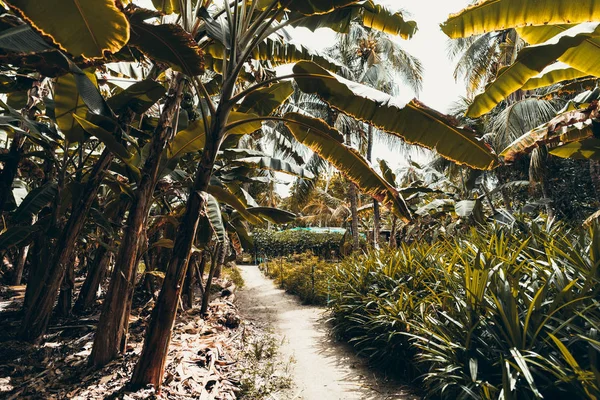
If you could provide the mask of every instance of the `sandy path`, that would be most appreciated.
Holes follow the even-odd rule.
[[[282,345],[280,349],[284,361],[293,360],[292,369],[292,376],[295,386],[291,393],[281,394],[277,398],[281,400],[288,399],[323,400],[376,400],[393,399],[411,400],[419,398],[409,393],[409,388],[383,382],[358,359],[345,345],[335,342],[328,336],[326,324],[323,318],[323,308],[304,306],[294,297],[277,288],[272,281],[264,277],[256,266],[239,266],[246,286],[237,293],[237,302],[243,316],[258,323],[269,324],[276,334],[282,338]]]

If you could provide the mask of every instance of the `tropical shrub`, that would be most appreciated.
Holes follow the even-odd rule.
[[[307,252],[302,254],[295,254],[289,257],[282,257],[261,264],[260,267],[266,275],[275,280],[276,283],[285,289],[288,293],[296,295],[304,302],[308,304],[312,304],[323,305],[327,304],[330,281],[330,277],[334,274],[337,264],[324,261],[311,253]]]
[[[287,255],[304,253],[309,251],[322,258],[331,259],[339,258],[340,254],[340,247],[344,238],[344,234],[337,232],[315,232],[307,230],[289,230],[279,231],[257,230],[253,234],[255,253],[257,256],[262,258],[267,257],[268,259]]]
[[[599,345],[597,334],[600,322],[597,285],[600,256],[600,235],[597,231],[590,234],[570,231],[563,226],[541,228],[533,223],[527,232],[513,232],[506,229],[473,230],[463,237],[434,243],[405,245],[396,252],[376,252],[346,260],[336,269],[331,281],[330,303],[335,332],[372,360],[401,371],[408,370],[420,376],[429,395],[450,399],[509,399],[562,398],[569,393],[578,398],[598,398],[600,385],[597,364]]]

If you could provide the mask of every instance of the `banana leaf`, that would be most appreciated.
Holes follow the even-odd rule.
[[[600,19],[600,3],[594,0],[485,0],[472,5],[457,13],[452,15],[441,25],[442,31],[452,38],[461,38],[488,32],[520,27],[565,24],[574,24],[592,21]]]
[[[404,201],[396,189],[374,171],[366,160],[355,150],[334,139],[332,135],[341,135],[337,131],[322,120],[296,113],[289,113],[285,115],[286,124],[297,140],[330,162],[344,175],[358,186],[361,191],[390,207],[397,216],[405,221],[410,221],[410,213]]]
[[[474,131],[468,128],[459,126],[457,121],[430,108],[415,100],[403,106],[392,97],[375,89],[345,79],[329,72],[313,63],[303,61],[294,65],[294,73],[298,75],[295,79],[299,87],[303,92],[316,94],[332,107],[357,119],[373,125],[381,130],[402,138],[408,143],[420,145],[435,150],[442,156],[458,164],[464,164],[477,169],[493,169],[499,161],[492,151]]]
[[[11,0],[8,4],[24,18],[33,27],[51,39],[64,50],[76,57],[81,56],[89,58],[102,58],[105,52],[116,53],[128,43],[130,32],[129,22],[125,16],[117,7],[114,0],[75,1],[71,0],[36,1],[24,0]]]

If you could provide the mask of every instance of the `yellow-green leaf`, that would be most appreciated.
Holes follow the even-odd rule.
[[[116,7],[114,0],[46,0],[42,1],[22,0],[11,0],[7,2],[15,9],[19,11],[29,23],[44,34],[50,37],[63,49],[75,56],[81,56],[89,58],[102,58],[105,51],[115,53],[128,43],[130,30],[128,21],[124,14]]]
[[[310,62],[298,62],[294,68],[294,72],[303,75],[295,78],[300,89],[307,93],[314,93],[332,107],[353,117],[371,124],[386,132],[402,138],[408,143],[420,145],[435,150],[442,156],[459,164],[465,164],[477,169],[490,169],[496,166],[498,162],[497,157],[485,143],[470,128],[460,127],[456,121],[414,100],[404,106],[398,103],[396,99],[382,92],[337,76]]]
[[[600,24],[596,23],[578,25],[556,36],[544,43],[527,47],[521,50],[515,62],[501,71],[496,79],[480,94],[474,100],[467,111],[467,116],[474,118],[478,117],[490,111],[499,103],[527,83],[527,81],[540,73],[548,66],[571,50],[576,52],[587,39],[600,34]]]
[[[558,61],[557,63],[550,65],[540,72],[539,74],[528,80],[522,88],[522,90],[531,90],[542,87],[545,87],[564,81],[576,79],[587,76],[589,75],[584,72],[580,71],[568,65]]]
[[[600,3],[596,0],[483,0],[449,17],[441,26],[442,30],[451,38],[459,38],[494,31],[526,26],[554,25],[559,24],[573,24],[600,20]]]
[[[285,114],[286,124],[296,139],[334,165],[338,170],[359,187],[361,191],[390,207],[396,215],[406,221],[410,221],[410,212],[403,199],[395,188],[373,170],[367,161],[355,150],[334,139],[339,133],[322,120],[296,113]]]
[[[56,121],[60,129],[68,140],[73,143],[84,140],[84,132],[80,125],[74,120],[73,113],[84,119],[85,119],[88,109],[81,97],[74,77],[71,73],[58,78],[55,87],[55,107]],[[87,71],[86,74],[92,83],[97,86],[96,77],[94,73]]]

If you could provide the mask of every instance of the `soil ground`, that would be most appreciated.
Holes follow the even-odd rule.
[[[357,357],[347,345],[333,340],[328,333],[325,311],[323,308],[302,305],[296,298],[277,288],[272,281],[264,277],[257,266],[239,266],[245,282],[244,288],[238,292],[237,303],[243,318],[272,329],[274,334],[281,339],[280,356],[283,362],[292,366],[290,372],[293,383],[292,389],[271,395],[276,399],[335,400],[412,400],[420,398],[412,393],[408,386],[386,380],[367,368],[364,361]]]

